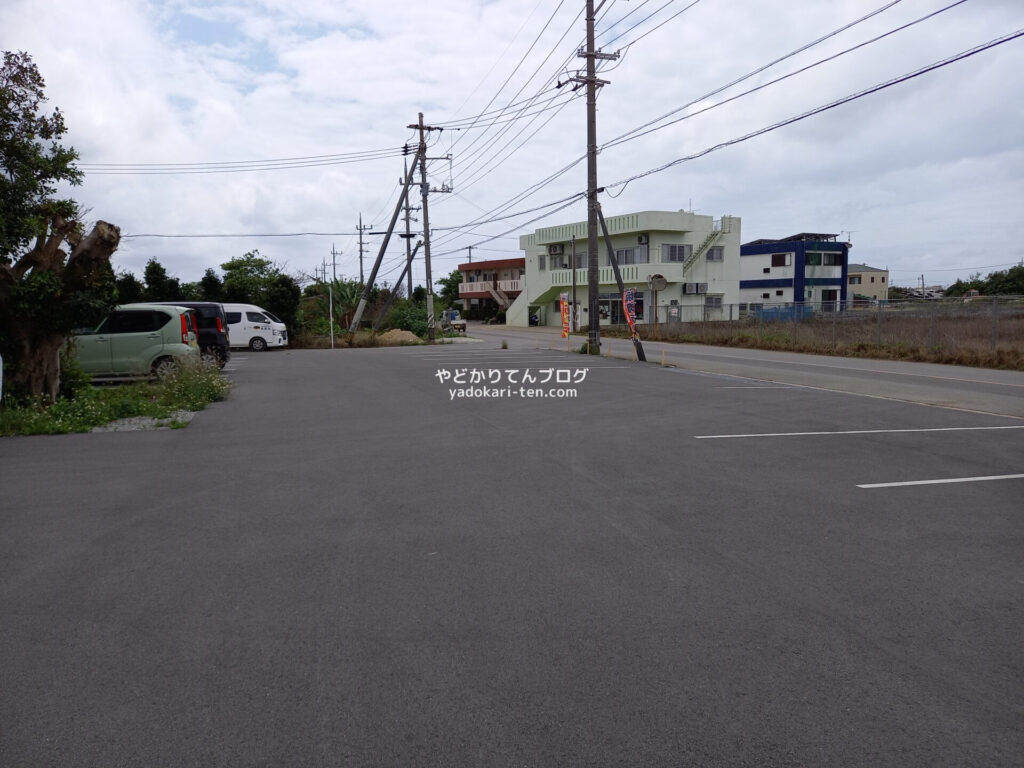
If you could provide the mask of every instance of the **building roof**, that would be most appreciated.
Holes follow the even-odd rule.
[[[502,259],[463,263],[458,265],[459,271],[468,271],[480,269],[489,270],[516,267],[525,267],[525,257]]]
[[[746,243],[743,245],[757,245],[775,243],[793,242],[802,241],[836,241],[838,234],[820,233],[800,233],[790,236],[776,239],[770,238],[763,238]]]
[[[877,268],[862,264],[848,264],[848,273],[865,272],[887,272],[889,270]]]

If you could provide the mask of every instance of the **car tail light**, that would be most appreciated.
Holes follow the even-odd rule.
[[[181,325],[181,341],[184,345],[189,343],[189,335],[187,315],[183,313],[180,317]]]
[[[224,333],[225,331],[222,319],[221,317],[217,317],[216,320],[217,325],[217,329],[219,333]]]

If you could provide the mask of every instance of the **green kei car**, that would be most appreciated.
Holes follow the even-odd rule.
[[[73,340],[76,357],[83,371],[95,378],[136,377],[165,374],[173,370],[179,360],[186,359],[199,360],[200,353],[197,342],[195,311],[184,307],[150,304],[128,304],[116,307],[93,332],[74,335]]]

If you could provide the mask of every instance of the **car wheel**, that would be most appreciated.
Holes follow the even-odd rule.
[[[201,351],[200,359],[203,365],[210,367],[215,366],[222,367],[223,365],[220,359],[220,356],[214,349],[208,348]]]
[[[153,363],[152,370],[154,375],[158,378],[164,378],[174,373],[177,369],[177,365],[173,358],[169,357],[163,357],[158,359]]]
[[[263,338],[259,337],[255,337],[251,339],[249,346],[251,350],[257,352],[261,352],[267,350],[267,343]]]

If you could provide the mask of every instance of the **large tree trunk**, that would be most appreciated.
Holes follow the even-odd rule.
[[[8,349],[18,349],[19,359],[5,362],[5,376],[12,388],[56,400],[60,384],[60,370],[59,353],[67,338],[66,332],[41,329],[32,317],[20,316],[10,310],[11,291],[28,275],[37,271],[53,272],[60,280],[60,291],[56,301],[69,301],[77,293],[89,290],[108,268],[110,257],[119,244],[120,232],[118,227],[102,221],[96,223],[89,235],[83,238],[76,232],[75,223],[58,218],[52,221],[48,237],[39,239],[34,247],[13,265],[0,265],[0,302],[7,320]],[[66,242],[73,247],[70,256],[60,247]]]

